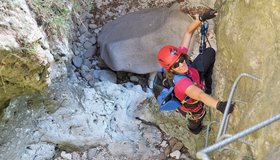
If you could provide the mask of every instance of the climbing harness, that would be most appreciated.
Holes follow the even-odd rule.
[[[186,120],[189,121],[187,120],[192,120],[197,122],[206,114],[206,110],[202,108],[204,110],[200,112],[202,113],[195,114],[197,113],[187,112],[186,113]]]
[[[203,104],[203,103],[197,100],[194,100],[188,96],[184,96],[186,97],[184,99],[180,101],[181,105],[181,106],[178,108],[182,111],[186,113],[189,112],[195,112],[199,111],[202,108]],[[189,78],[192,82],[194,85],[198,87],[197,83],[188,75],[187,74],[185,75],[174,75],[173,79],[174,85],[181,79],[184,78]]]
[[[181,107],[180,105],[179,109],[186,113],[189,112],[197,112],[203,107],[203,103],[197,100],[193,101],[194,100],[189,97],[187,95],[183,101],[181,101]]]
[[[161,111],[165,110],[168,111],[174,110],[178,108],[184,112],[198,112],[201,108],[203,105],[203,103],[199,101],[191,99],[191,98],[187,96],[182,100],[180,100],[175,96],[174,89],[176,83],[183,78],[189,78],[193,83],[193,84],[197,86],[196,82],[188,75],[174,75],[173,79],[169,82],[164,75],[165,70],[163,69],[157,73],[155,77],[153,85],[154,85],[153,90],[153,92],[156,98],[159,105],[159,110]]]

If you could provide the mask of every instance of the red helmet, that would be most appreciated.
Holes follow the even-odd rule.
[[[180,56],[183,53],[179,51],[178,48],[177,48],[173,46],[169,45],[167,46],[163,46],[165,47],[161,48],[158,54],[158,60],[161,66],[167,70],[170,69],[170,68],[176,61]]]

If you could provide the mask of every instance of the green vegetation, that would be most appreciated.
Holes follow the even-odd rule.
[[[45,31],[48,36],[53,35],[61,36],[66,30],[66,24],[70,22],[71,15],[70,17],[71,8],[68,8],[69,5],[68,2],[61,1],[47,0],[29,0],[28,3],[30,7],[36,15],[36,20],[39,26],[43,26],[43,27]]]
[[[43,0],[28,0],[28,3],[33,12],[36,14],[36,20],[39,26],[43,26],[44,31],[45,31],[49,38],[56,36],[59,38],[67,32],[68,27],[70,28],[72,21],[72,19],[75,19],[80,20],[79,15],[83,10],[91,10],[91,6],[92,1],[91,1],[82,0],[78,1],[73,0],[65,1]]]
[[[24,37],[16,37],[17,42],[20,46],[19,48],[10,50],[0,49],[0,114],[2,106],[5,104],[12,98],[20,95],[32,93],[43,90],[47,85],[46,81],[48,72],[47,71],[49,65],[44,64],[40,64],[40,61],[37,57],[36,49],[40,43],[40,39],[30,42]],[[65,37],[65,35],[69,35],[68,31],[74,26],[72,23],[77,22],[81,23],[81,18],[80,20],[79,15],[83,14],[85,10],[90,11],[92,6],[93,1],[86,0],[74,1],[76,0],[65,1],[43,0],[28,0],[27,3],[34,14],[35,12],[35,16],[38,26],[42,26],[42,27],[50,40],[58,38]],[[8,1],[5,1],[1,4],[7,8],[14,8],[13,4]]]

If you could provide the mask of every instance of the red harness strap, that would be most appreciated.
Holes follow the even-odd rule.
[[[188,107],[184,107],[186,106],[184,104],[179,107],[180,110],[184,112],[191,112],[195,113],[200,111],[202,109],[203,105],[203,103],[202,102],[198,102],[197,106],[195,107],[190,107],[192,108]]]

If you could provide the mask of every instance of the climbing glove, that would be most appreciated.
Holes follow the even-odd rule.
[[[217,11],[212,9],[209,9],[209,10],[199,15],[199,20],[202,21],[200,22],[205,21],[212,18],[216,16],[215,13],[217,13]]]
[[[227,101],[222,102],[224,101],[219,101],[217,104],[216,109],[217,107],[217,111],[218,110],[223,113],[224,113],[226,107]],[[230,104],[229,112],[227,113],[232,113],[234,109],[235,103],[231,103],[233,104]]]

